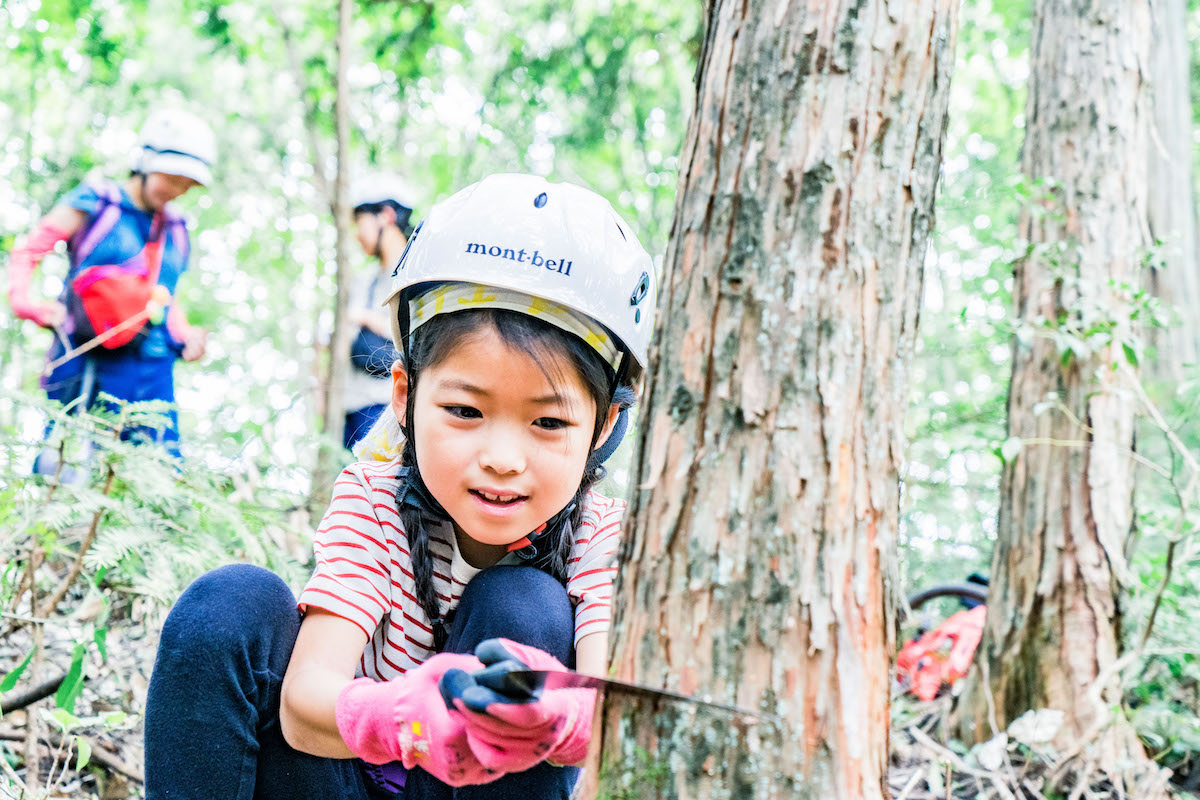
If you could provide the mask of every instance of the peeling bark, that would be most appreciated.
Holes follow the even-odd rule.
[[[701,56],[697,100],[687,139],[645,403],[650,432],[637,453],[630,521],[615,602],[614,675],[780,714],[784,723],[754,725],[683,708],[653,707],[610,696],[596,727],[601,752],[583,796],[689,798],[886,797],[889,659],[893,646],[898,481],[907,386],[942,147],[958,10],[953,0],[842,0],[838,2],[715,2]]]
[[[980,740],[992,735],[991,704],[999,729],[1030,708],[1056,708],[1066,713],[1057,744],[1065,750],[1099,735],[1097,761],[1107,771],[1144,757],[1132,730],[1108,711],[1120,698],[1114,668],[1121,651],[1120,585],[1129,575],[1123,553],[1133,521],[1133,460],[1134,400],[1112,365],[1126,360],[1118,339],[1131,332],[1129,293],[1118,288],[1123,283],[1136,287],[1149,243],[1146,158],[1150,111],[1146,81],[1152,46],[1149,7],[1146,3],[1100,3],[1093,0],[1038,0],[1034,24],[1022,170],[1035,186],[1043,180],[1050,196],[1022,216],[1021,235],[1031,243],[1030,255],[1018,263],[1014,283],[1017,324],[1025,333],[1014,338],[1012,379],[1008,399],[1008,433],[1027,442],[1003,470],[998,541],[993,556],[987,620],[978,658],[987,673],[973,672],[964,696],[964,728]],[[1066,330],[1078,332],[1109,322],[1117,327],[1111,344],[1092,336],[1089,349],[1066,355],[1053,335]]]

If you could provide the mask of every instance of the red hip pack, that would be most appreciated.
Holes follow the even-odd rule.
[[[158,238],[147,243],[142,252],[125,263],[117,265],[95,265],[82,270],[72,281],[68,309],[72,319],[76,338],[86,340],[103,337],[100,343],[106,349],[115,350],[130,344],[144,331],[150,312],[148,308],[156,287],[161,263],[163,242]]]

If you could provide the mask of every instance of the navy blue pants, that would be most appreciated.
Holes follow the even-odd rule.
[[[282,737],[279,720],[280,688],[301,621],[292,592],[274,573],[249,565],[230,565],[201,576],[182,594],[164,625],[149,690],[145,720],[145,784],[147,800],[379,800],[386,797],[401,800],[568,800],[579,770],[542,764],[525,772],[510,774],[485,786],[450,788],[419,768],[410,773],[403,794],[384,794],[364,779],[361,761],[316,757],[293,750]],[[550,576],[532,568],[503,566],[483,570],[466,587],[449,634],[446,652],[470,653],[482,640],[500,636],[541,648],[567,664],[573,659],[574,613],[564,587]]]
[[[113,413],[120,411],[117,404],[98,399],[101,392],[127,402],[158,401],[175,404],[173,368],[178,355],[173,351],[164,350],[151,356],[140,353],[102,354],[77,358],[61,366],[42,382],[49,399],[66,404],[75,402],[78,409],[101,408]],[[123,440],[143,443],[158,442],[173,456],[180,456],[177,411],[173,407],[157,420],[161,426],[127,425],[119,437]],[[46,438],[53,428],[52,423],[46,427]],[[58,349],[50,352],[61,352],[61,345],[55,345]],[[34,473],[42,471],[35,467]]]

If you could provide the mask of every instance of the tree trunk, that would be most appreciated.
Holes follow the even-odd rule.
[[[1157,378],[1179,380],[1182,376],[1181,365],[1200,361],[1200,323],[1194,311],[1200,307],[1200,265],[1198,261],[1193,178],[1192,110],[1189,93],[1189,49],[1185,0],[1157,0],[1153,7],[1153,48],[1150,69],[1153,114],[1148,144],[1149,160],[1149,220],[1152,237],[1162,243],[1159,248],[1160,261],[1150,271],[1151,289],[1175,318],[1167,330],[1151,331],[1157,352],[1153,371]]]
[[[983,740],[1029,709],[1054,708],[1066,714],[1056,742],[1064,751],[1099,736],[1098,764],[1107,771],[1144,756],[1130,727],[1113,719],[1109,709],[1120,700],[1115,674],[1121,649],[1120,583],[1129,575],[1122,553],[1133,522],[1133,397],[1119,385],[1129,370],[1124,348],[1132,341],[1131,295],[1141,279],[1140,265],[1148,250],[1146,146],[1151,107],[1143,77],[1152,55],[1148,4],[1086,0],[1037,0],[1034,22],[1022,170],[1033,186],[1049,193],[1022,215],[1021,234],[1030,244],[1028,255],[1017,264],[1013,290],[1018,329],[1008,401],[1008,433],[1024,443],[1003,471],[998,536],[993,556],[986,627],[976,670],[964,697],[968,731]]]
[[[696,106],[687,139],[645,403],[650,435],[640,444],[622,569],[615,595],[614,675],[779,714],[782,723],[759,723],[607,696],[594,741],[601,745],[583,796],[685,798],[886,797],[890,658],[894,642],[895,551],[903,414],[945,124],[958,9],[953,0],[867,0],[815,3],[713,1],[701,59]]]
[[[323,430],[310,498],[312,507],[321,508],[327,503],[333,483],[340,468],[341,441],[345,415],[343,392],[349,363],[350,333],[346,318],[348,287],[350,279],[349,248],[354,236],[349,229],[350,211],[348,206],[349,140],[349,116],[350,94],[347,77],[354,0],[339,0],[335,108],[337,169],[331,201],[331,208],[336,227],[336,284],[334,328],[330,344],[328,372],[329,378],[325,391]]]

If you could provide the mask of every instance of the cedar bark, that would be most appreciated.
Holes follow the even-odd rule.
[[[650,706],[610,695],[597,718],[595,758],[583,796],[689,798],[886,797],[890,657],[894,643],[895,550],[904,408],[943,138],[958,11],[954,0],[861,0],[778,2],[713,0],[701,58],[696,105],[688,133],[645,401],[649,432],[637,453],[627,537],[614,603],[613,668],[615,676],[777,713],[782,724],[756,724],[676,706]]]
[[[1029,709],[1054,708],[1066,713],[1056,744],[1064,751],[1091,741],[1099,748],[1092,753],[1101,769],[1117,770],[1123,759],[1144,759],[1131,727],[1109,714],[1120,698],[1115,672],[1121,649],[1120,585],[1129,576],[1123,552],[1133,521],[1134,462],[1132,458],[1135,402],[1123,381],[1121,340],[1131,336],[1129,293],[1119,285],[1139,286],[1140,265],[1149,248],[1147,212],[1147,139],[1151,109],[1145,78],[1151,55],[1149,4],[1084,0],[1038,0],[1035,11],[1022,169],[1032,184],[1042,181],[1050,194],[1023,215],[1020,226],[1031,250],[1016,266],[1013,295],[1019,335],[1013,341],[1013,368],[1008,400],[1008,433],[1025,443],[1003,469],[998,537],[993,556],[985,633],[964,699],[965,727],[981,740]],[[1077,337],[1074,354],[1064,351],[1063,332]],[[1102,330],[1112,325],[1112,340],[1085,332]]]

